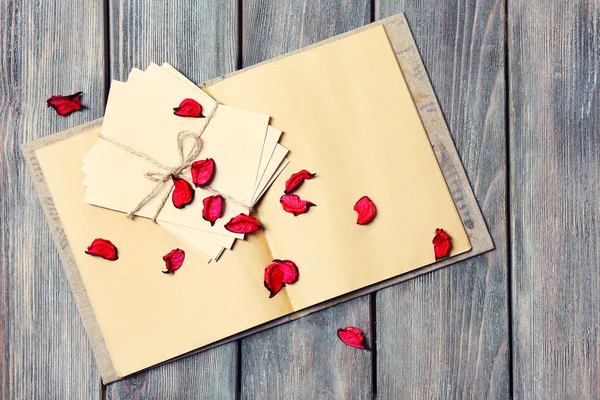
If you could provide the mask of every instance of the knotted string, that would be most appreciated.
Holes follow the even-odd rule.
[[[143,152],[134,149],[110,137],[100,134],[100,138],[105,140],[124,150],[153,164],[161,170],[158,171],[148,171],[143,175],[148,179],[156,183],[152,190],[129,212],[125,215],[132,220],[135,215],[158,191],[162,184],[173,178],[181,178],[183,171],[190,167],[201,151],[203,143],[201,137],[209,123],[213,117],[220,103],[216,103],[216,105],[211,112],[206,118],[206,122],[198,134],[190,131],[180,131],[177,137],[177,146],[180,157],[180,163],[173,167],[168,166],[164,164]],[[214,195],[220,195],[232,203],[242,206],[250,210],[253,208],[228,195],[219,192],[209,186],[202,187]],[[155,223],[160,212],[166,203],[171,192],[169,189],[162,199],[152,219]],[[192,140],[192,145],[189,151],[185,153],[185,144],[186,140]]]

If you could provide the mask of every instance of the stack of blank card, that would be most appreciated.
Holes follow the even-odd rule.
[[[165,182],[152,197],[134,215],[151,219],[160,208],[156,222],[210,261],[218,259],[225,249],[231,249],[236,239],[243,239],[244,235],[230,232],[223,227],[231,218],[242,213],[248,214],[288,163],[286,156],[289,151],[278,143],[282,132],[269,125],[270,116],[220,104],[170,65],[151,64],[145,71],[134,69],[130,72],[127,82],[113,81],[105,112],[101,135],[111,140],[99,140],[84,159],[83,171],[86,175],[84,182],[86,189],[85,201],[90,204],[126,213],[135,208],[155,187],[157,183],[145,177],[148,172],[158,169],[148,158],[160,161],[162,165],[175,166],[182,162],[178,146],[178,134],[183,131],[202,132],[202,146],[198,159],[213,158],[217,169],[210,185],[212,192],[201,187],[195,189],[196,200],[180,210],[169,200],[161,209],[160,201],[174,188],[170,182]],[[202,199],[215,192],[224,193],[237,201],[226,203],[222,216],[213,225],[202,218]],[[204,114],[212,118],[183,118],[174,114],[173,110],[185,98],[193,99],[202,105]],[[181,176],[191,182],[191,174],[188,168]]]

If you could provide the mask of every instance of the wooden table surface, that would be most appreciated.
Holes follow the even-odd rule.
[[[0,393],[2,399],[137,399],[146,398],[259,399],[560,398],[585,399],[600,398],[600,199],[600,111],[598,82],[600,71],[600,1],[551,0],[176,0],[64,0],[58,1],[0,0],[0,238]],[[406,13],[464,165],[495,242],[497,250],[284,325],[103,387],[38,199],[19,148],[22,143],[101,117],[111,79],[124,79],[131,68],[169,61],[197,83],[276,56],[402,11]],[[61,119],[45,107],[48,96],[82,90],[88,110]],[[350,323],[363,328],[373,351],[363,352],[331,345],[331,332]]]

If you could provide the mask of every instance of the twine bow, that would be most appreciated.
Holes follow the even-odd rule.
[[[156,183],[152,190],[129,212],[125,215],[132,220],[135,215],[157,192],[162,184],[173,178],[181,178],[183,171],[190,167],[201,151],[203,143],[201,137],[216,111],[220,103],[216,103],[216,105],[211,112],[206,118],[206,122],[198,134],[190,131],[180,131],[177,137],[177,146],[180,157],[180,163],[173,167],[168,166],[143,152],[134,149],[129,146],[125,145],[110,137],[101,134],[100,138],[108,141],[120,148],[155,165],[159,170],[145,172],[144,177]],[[251,210],[251,207],[239,201],[228,195],[219,192],[209,186],[202,187],[213,194],[219,194],[228,200]],[[162,199],[152,219],[155,223],[160,212],[166,203],[171,192],[170,189]],[[185,151],[185,141],[191,141],[192,145],[188,152]]]

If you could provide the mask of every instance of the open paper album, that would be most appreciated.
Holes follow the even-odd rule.
[[[471,243],[399,61],[390,41],[394,36],[380,23],[237,73],[200,88],[167,63],[132,70],[125,82],[112,81],[104,118],[33,147],[34,166],[43,185],[40,193],[52,224],[58,225],[55,233],[69,278],[106,383],[190,352],[252,328],[435,263],[470,251]],[[403,41],[415,46],[402,17]]]

